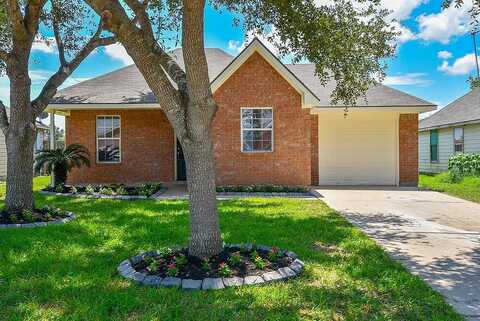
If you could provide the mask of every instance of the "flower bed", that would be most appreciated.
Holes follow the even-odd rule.
[[[217,186],[216,189],[218,193],[309,193],[309,188],[302,186],[293,186],[271,185],[227,185],[225,186]]]
[[[186,248],[168,249],[143,253],[121,263],[117,269],[122,276],[147,286],[162,287],[180,287],[184,289],[195,289],[200,290],[221,289],[227,287],[263,283],[282,280],[298,275],[303,269],[303,264],[293,252],[279,250],[273,247],[261,246],[256,246],[249,244],[234,244],[226,246],[220,254],[207,260],[201,260],[195,257],[189,256]]]
[[[58,185],[54,187],[49,187],[41,191],[48,193],[71,195],[73,195],[113,198],[148,198],[162,190],[163,190],[162,184],[144,184],[137,186],[126,186],[122,184],[113,184],[109,185],[94,185],[80,186]]]
[[[35,209],[34,211],[28,211],[24,210],[21,214],[13,214],[9,215],[4,211],[0,212],[0,228],[28,227],[32,227],[43,226],[53,224],[59,224],[66,223],[71,220],[75,217],[73,213],[49,206],[45,206],[39,209]]]

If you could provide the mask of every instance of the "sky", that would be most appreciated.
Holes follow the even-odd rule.
[[[388,60],[387,77],[383,83],[436,104],[441,108],[469,91],[468,77],[476,74],[474,47],[470,29],[470,17],[468,11],[472,0],[466,0],[467,5],[461,8],[441,9],[441,0],[383,0],[382,5],[392,11],[388,19],[401,33],[397,40],[397,49],[396,56]],[[233,26],[233,16],[227,12],[218,12],[208,6],[205,13],[205,37],[206,47],[220,48],[236,56],[250,39],[241,28]],[[98,50],[87,58],[62,87],[66,87],[134,63],[122,47],[117,44]],[[34,44],[30,68],[30,74],[32,81],[32,98],[37,95],[48,78],[58,67],[58,57],[55,46],[39,41]],[[9,105],[9,85],[7,77],[0,77],[0,100]],[[64,128],[63,117],[57,117],[57,124]],[[333,0],[314,0],[321,5]],[[478,35],[478,44],[480,44],[480,35]]]

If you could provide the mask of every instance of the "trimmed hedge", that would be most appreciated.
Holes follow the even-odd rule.
[[[291,186],[269,185],[230,185],[228,186],[217,186],[217,192],[229,192],[252,193],[305,193],[310,192],[308,188],[301,186]]]
[[[448,168],[450,172],[453,172],[462,176],[476,176],[480,177],[480,154],[456,154],[449,158]]]

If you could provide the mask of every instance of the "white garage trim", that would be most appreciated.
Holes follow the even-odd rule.
[[[348,114],[345,119],[343,113],[334,113],[328,112],[319,114],[318,126],[319,178],[319,185],[380,185],[399,186],[399,113],[377,112]]]

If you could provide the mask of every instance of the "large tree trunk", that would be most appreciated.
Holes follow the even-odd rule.
[[[33,154],[36,130],[35,125],[35,120],[32,115],[30,101],[30,92],[31,82],[26,68],[21,68],[18,65],[8,70],[10,78],[10,98],[11,102],[10,117],[10,125],[5,136],[7,152],[7,187],[6,192],[5,207],[8,213],[21,213],[24,209],[29,210],[33,210],[34,205],[33,190]]]
[[[190,227],[189,254],[201,258],[208,258],[221,252],[223,248],[223,242],[221,236],[217,211],[215,171],[213,148],[213,143],[210,134],[206,134],[204,138],[201,140],[184,144],[183,149],[186,160],[188,183],[188,189],[190,196],[189,208],[190,210]]]

